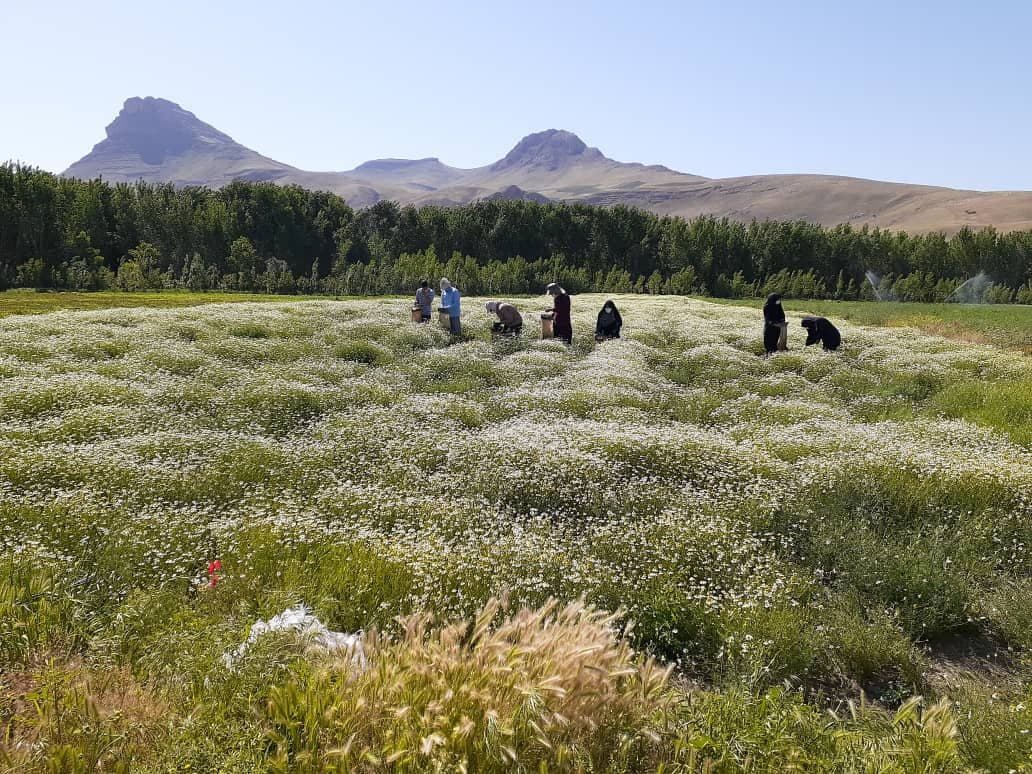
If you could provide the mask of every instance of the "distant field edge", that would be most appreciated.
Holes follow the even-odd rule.
[[[259,294],[240,292],[208,291],[181,291],[177,290],[132,292],[112,291],[83,292],[77,291],[43,291],[15,289],[0,292],[0,318],[15,315],[41,314],[59,311],[83,311],[113,308],[172,308],[193,306],[214,303],[269,302],[297,302],[311,300],[355,300],[361,297],[318,295]]]

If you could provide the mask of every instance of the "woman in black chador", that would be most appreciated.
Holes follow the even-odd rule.
[[[775,293],[768,296],[763,308],[764,324],[764,332],[763,336],[765,353],[770,354],[774,352],[787,350],[787,323],[784,311],[781,304],[781,295]]]
[[[553,298],[553,328],[555,337],[571,345],[573,336],[571,313],[571,302],[569,294],[557,283],[552,282],[547,286],[546,293]]]
[[[622,318],[617,308],[612,300],[607,300],[598,314],[595,336],[598,341],[620,338],[620,333],[622,326]]]
[[[808,346],[820,342],[824,350],[836,350],[841,342],[841,336],[837,328],[824,317],[806,317],[800,323],[807,331],[807,338],[804,345]]]

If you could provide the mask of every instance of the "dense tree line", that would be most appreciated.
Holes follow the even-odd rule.
[[[742,298],[778,290],[788,297],[845,298],[895,297],[901,300],[945,301],[964,280],[984,272],[992,281],[984,285],[986,301],[1032,303],[1032,232],[962,231],[949,238],[941,234],[916,235],[844,225],[828,228],[804,222],[757,221],[747,224],[707,216],[686,220],[629,208],[491,200],[460,207],[404,207],[385,201],[358,211],[334,194],[266,183],[237,182],[220,189],[64,179],[34,168],[8,164],[0,166],[0,287],[137,290],[175,287],[293,293],[378,294],[411,291],[421,277],[449,276],[466,293],[532,293],[557,280],[573,291],[693,293]]]

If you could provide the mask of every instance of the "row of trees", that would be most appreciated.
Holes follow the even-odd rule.
[[[775,290],[797,297],[861,298],[891,295],[902,300],[947,300],[964,280],[983,272],[991,278],[986,300],[1032,302],[1032,232],[999,233],[994,229],[962,230],[950,238],[940,234],[917,235],[841,225],[830,229],[804,222],[763,221],[746,224],[710,217],[683,220],[629,208],[491,200],[460,207],[403,207],[388,201],[358,211],[334,194],[266,183],[237,182],[220,189],[64,179],[34,168],[10,164],[0,166],[0,286],[130,290],[173,287],[273,292],[321,292],[359,294],[410,292],[419,278],[449,276],[467,293],[530,293],[557,279],[572,291],[695,293],[737,297],[759,295]]]

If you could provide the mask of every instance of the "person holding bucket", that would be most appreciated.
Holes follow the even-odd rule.
[[[422,323],[429,322],[432,316],[432,303],[436,293],[427,280],[423,280],[415,295],[415,304],[419,309]]]
[[[553,298],[553,324],[554,336],[562,340],[568,344],[572,344],[572,337],[571,300],[569,294],[557,283],[552,282],[547,286],[546,293]]]
[[[442,296],[441,294],[440,310],[448,312],[451,335],[457,336],[461,334],[461,294],[459,290],[453,286],[447,278],[442,278],[440,284]]]

